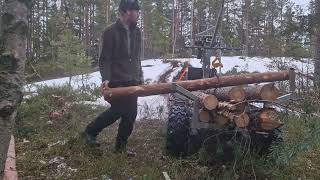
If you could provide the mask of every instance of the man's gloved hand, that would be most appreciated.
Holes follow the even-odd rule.
[[[102,83],[100,89],[102,96],[104,93],[102,92],[107,91],[109,90],[107,89],[110,89],[109,85],[109,81],[107,80],[103,82]]]

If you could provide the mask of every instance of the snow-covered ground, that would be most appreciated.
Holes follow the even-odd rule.
[[[234,68],[235,68],[239,71],[258,72],[277,71],[280,69],[275,61],[280,62],[288,67],[292,67],[305,74],[313,72],[313,64],[307,60],[300,61],[294,60],[291,58],[263,58],[259,57],[249,58],[244,58],[237,56],[233,57],[222,57],[222,61],[223,67],[220,72],[224,73]],[[143,119],[147,117],[152,119],[154,118],[165,117],[166,113],[166,95],[155,95],[157,96],[140,97],[138,101],[139,106],[138,109],[138,119]],[[149,60],[142,61],[145,82],[152,83],[158,83],[160,76],[172,69],[174,70],[167,76],[169,81],[181,70],[181,67],[172,67],[171,63],[168,62],[161,59],[153,59]],[[67,76],[66,78],[62,78],[44,81],[26,85],[24,91],[36,93],[38,86],[61,86],[68,83],[69,79]],[[101,82],[101,77],[99,72],[95,72],[84,76],[86,76],[84,84],[93,87],[99,87]],[[182,63],[188,61],[193,67],[201,67],[200,59],[188,58],[182,59],[173,59]],[[73,88],[76,89],[81,88],[83,84],[82,80],[83,76],[74,76],[71,83]],[[103,98],[99,98],[94,102],[83,102],[87,104],[109,106],[109,103],[103,100]]]

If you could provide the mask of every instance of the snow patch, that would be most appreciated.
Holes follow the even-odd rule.
[[[221,59],[223,66],[220,72],[225,73],[235,68],[239,71],[256,72],[278,71],[286,67],[293,67],[303,74],[309,73],[313,73],[314,67],[312,61],[308,59],[296,60],[292,58],[274,58],[252,57],[242,57],[238,56],[228,57],[223,56]],[[155,95],[157,96],[141,97],[138,98],[138,112],[137,119],[146,119],[144,118],[152,119],[165,117],[167,109],[166,104],[166,95]],[[172,68],[172,64],[162,59],[152,59],[143,61],[141,61],[145,82],[158,83],[160,76]],[[78,89],[84,86],[93,88],[95,87],[99,87],[101,83],[101,76],[99,72],[95,72],[90,74],[76,76],[72,77],[71,85],[74,89]],[[67,77],[44,81],[26,85],[24,88],[25,92],[29,93],[30,95],[23,97],[26,99],[31,97],[37,95],[37,88],[40,86],[47,86],[51,87],[56,86],[62,86],[68,84],[69,78]],[[84,101],[80,103],[96,106],[105,106],[107,109],[111,105],[101,97],[94,101]],[[173,59],[182,63],[189,62],[194,67],[202,67],[200,59],[192,58],[183,58],[179,59]],[[181,64],[179,67],[175,67],[169,76],[168,80],[172,81],[175,76],[182,70]]]

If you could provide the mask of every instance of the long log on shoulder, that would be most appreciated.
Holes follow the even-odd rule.
[[[289,70],[285,71],[275,72],[257,73],[243,74],[239,75],[223,76],[211,78],[194,80],[180,81],[176,82],[176,84],[181,86],[186,89],[190,91],[204,90],[212,88],[217,88],[231,86],[235,86],[249,84],[257,83],[268,82],[280,81],[289,80]],[[113,88],[108,89],[103,92],[103,94],[106,100],[113,97],[130,96],[137,96],[141,97],[146,96],[172,93],[176,91],[172,87],[172,83],[158,83],[160,84],[155,84],[136,86],[125,87]]]
[[[273,84],[275,83],[268,83],[270,84],[256,85],[251,85],[247,87],[244,88],[246,93],[246,97],[248,100],[257,99],[262,100],[275,101],[278,97],[280,93],[279,89]]]
[[[246,93],[244,89],[245,88],[243,88],[239,86],[231,86],[229,87],[215,88],[206,90],[205,93],[214,95],[221,101],[235,102],[239,102],[244,101],[246,97]]]

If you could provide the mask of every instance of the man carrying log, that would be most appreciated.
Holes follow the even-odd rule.
[[[140,30],[137,26],[137,23],[139,15],[139,5],[138,0],[121,0],[119,6],[120,18],[112,25],[105,30],[103,34],[102,49],[100,54],[99,63],[100,72],[102,77],[102,91],[108,91],[109,88],[133,86],[143,84],[143,74],[141,66],[140,54],[141,46],[141,37]],[[110,102],[111,107],[101,114],[92,122],[88,125],[82,134],[86,144],[92,146],[100,146],[96,139],[97,135],[105,128],[121,118],[118,130],[118,134],[116,139],[115,148],[115,152],[124,152],[126,149],[127,141],[132,131],[137,114],[137,96],[124,96],[120,97],[110,97],[106,99]]]

